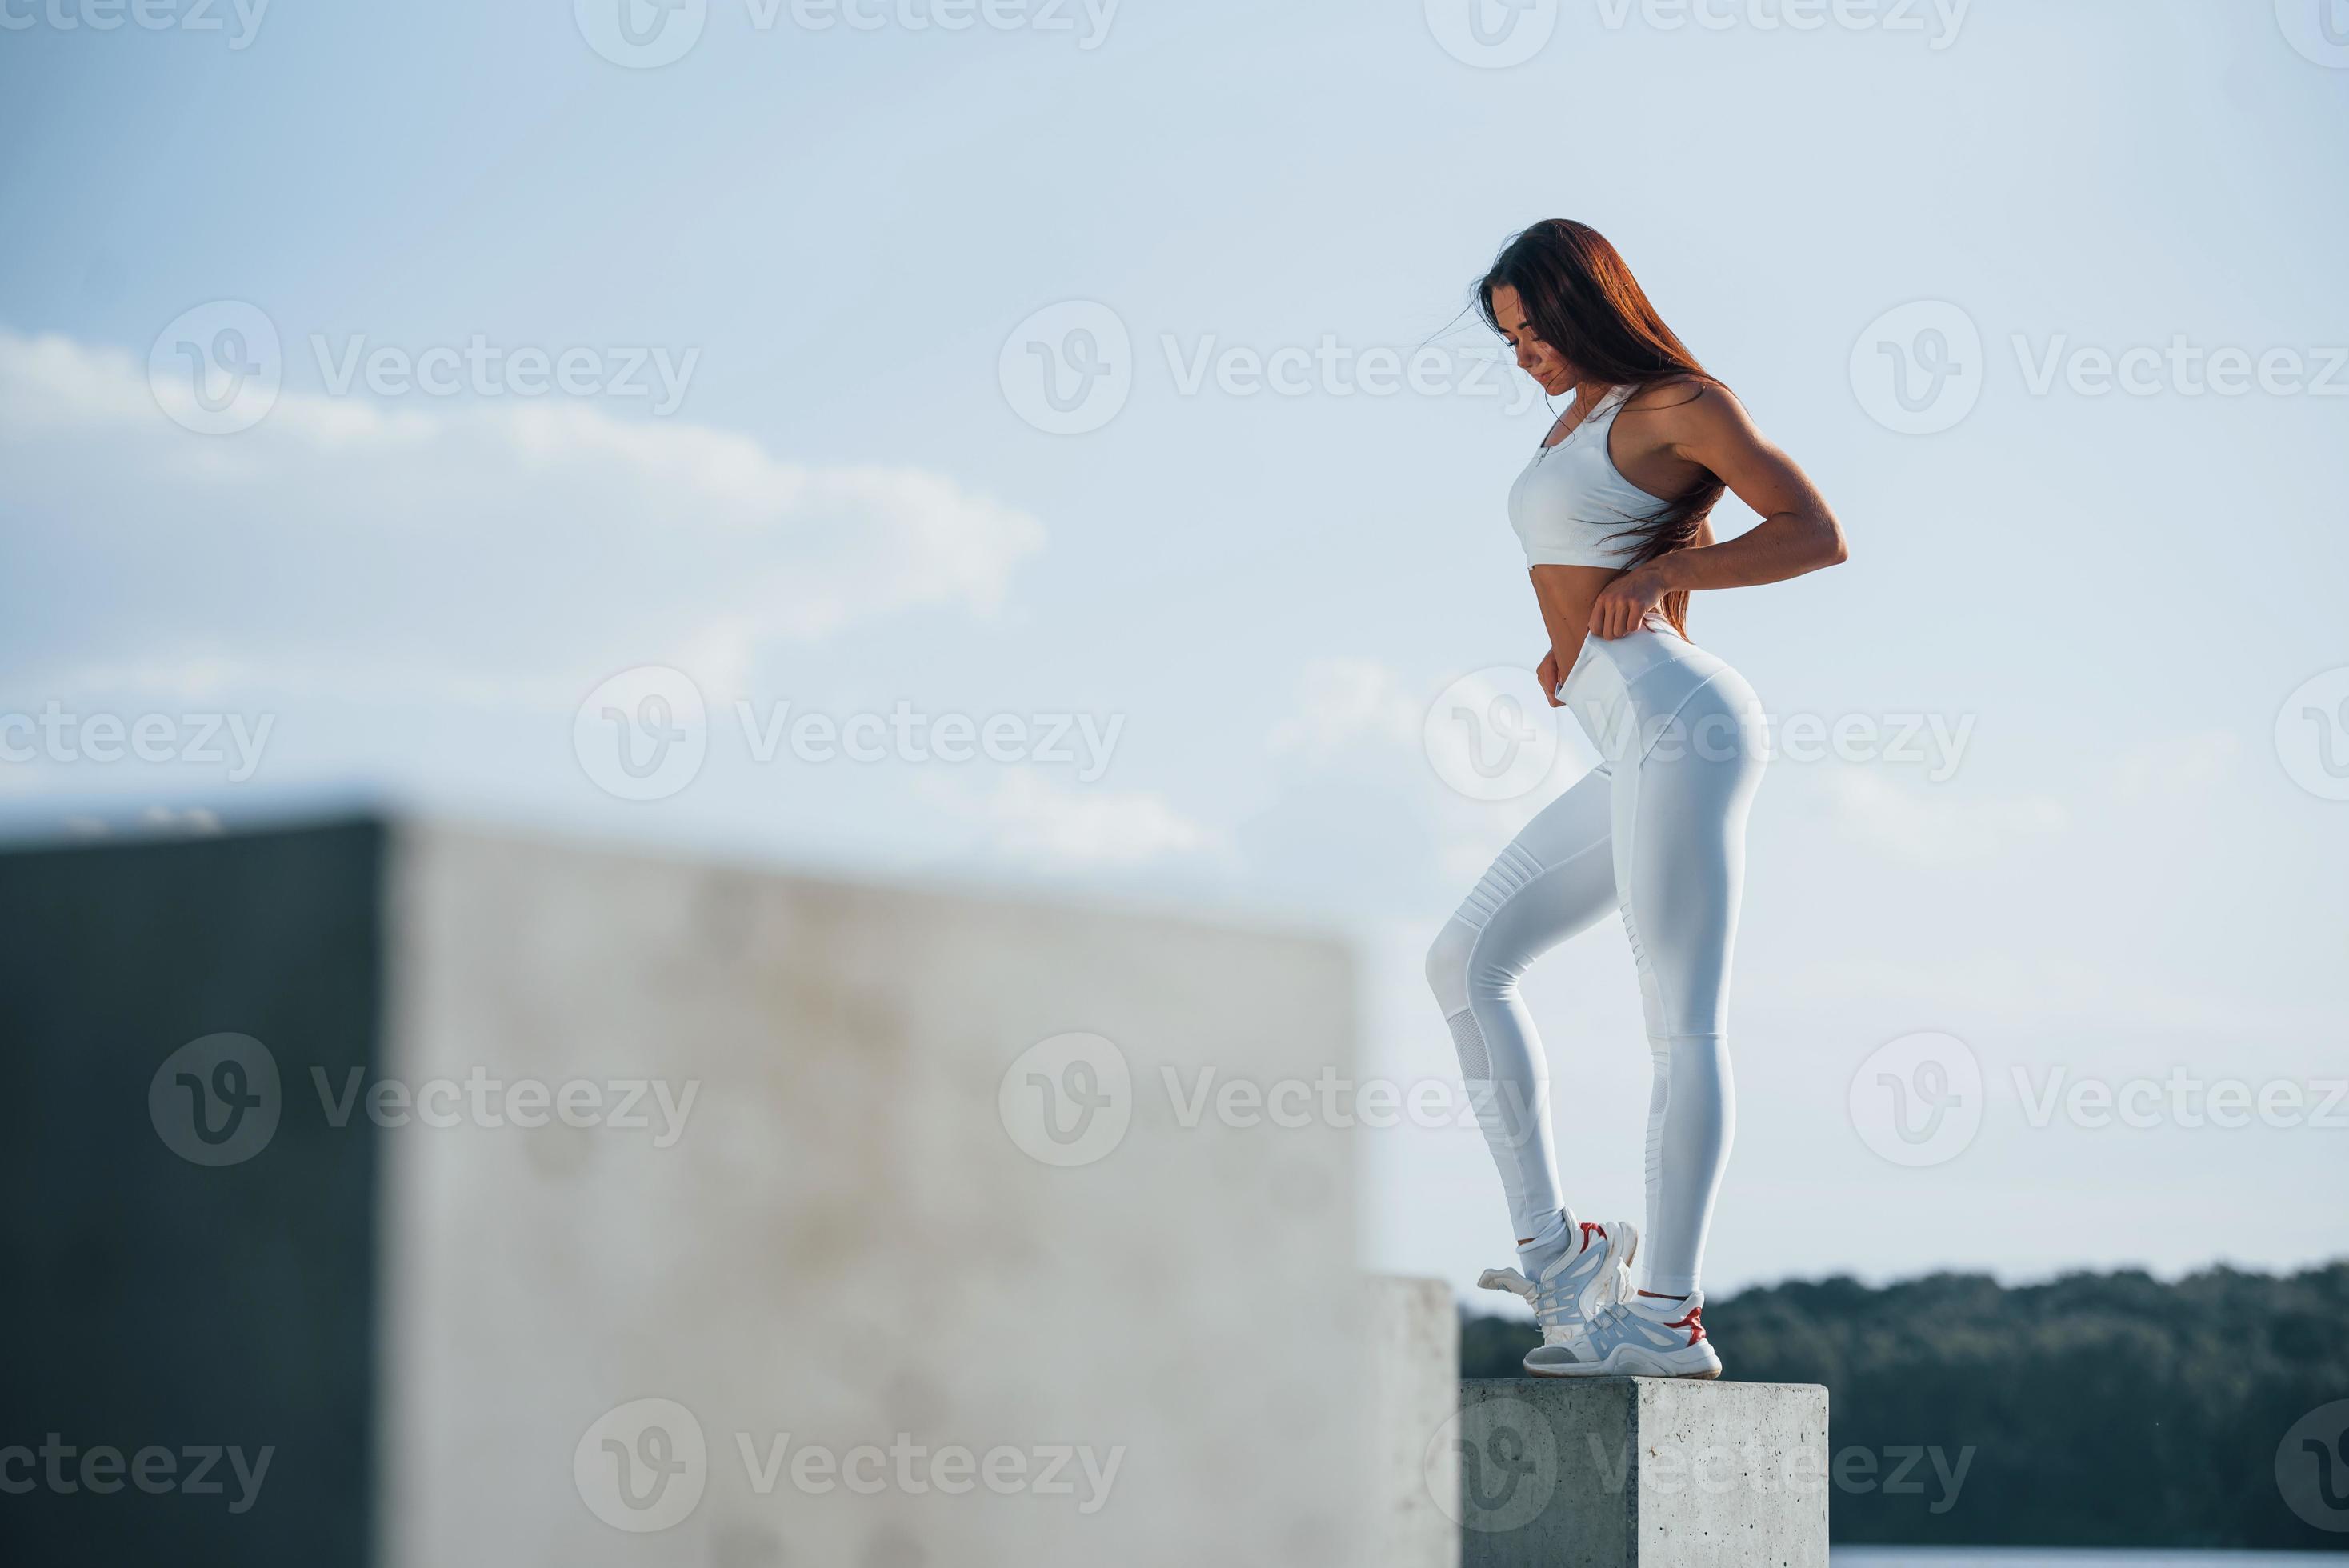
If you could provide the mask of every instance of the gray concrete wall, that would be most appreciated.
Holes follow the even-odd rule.
[[[371,1345],[377,1316],[373,1127],[364,1119],[338,1127],[318,1113],[311,1072],[339,1078],[374,1060],[378,1023],[379,829],[349,823],[231,839],[28,848],[0,854],[0,1047],[5,1050],[16,1115],[0,1144],[0,1446],[57,1451],[5,1463],[11,1483],[34,1482],[0,1499],[0,1563],[317,1564],[363,1562],[371,1530]]]
[[[662,1148],[657,1128],[405,1126],[384,1132],[383,1561],[753,1565],[1245,1561],[1359,1563],[1361,1359],[1343,1306],[1351,1274],[1352,1181],[1342,1132],[1185,1111],[1196,1089],[1350,1071],[1354,984],[1346,954],[1328,942],[1075,908],[864,888],[413,825],[396,833],[388,907],[392,953],[385,1073],[413,1086],[467,1078],[597,1085],[648,1079],[698,1093],[681,1135]],[[936,1458],[941,1446],[1019,1453],[1026,1478],[1003,1494]],[[793,1464],[810,1444],[855,1467],[867,1495]],[[856,1460],[851,1449],[912,1446],[926,1458]],[[1046,1084],[1061,1096],[1055,1127],[1041,1124]],[[1061,1449],[1081,1456],[1035,1484]],[[1084,1123],[1069,1095],[1099,1102]]]

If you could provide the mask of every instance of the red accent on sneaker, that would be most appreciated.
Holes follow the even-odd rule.
[[[1705,1332],[1701,1321],[1701,1307],[1692,1308],[1682,1319],[1669,1323],[1665,1326],[1675,1328],[1686,1327],[1691,1330],[1688,1344],[1692,1346],[1705,1337]]]

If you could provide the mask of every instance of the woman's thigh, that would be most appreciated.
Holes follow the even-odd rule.
[[[1633,756],[1616,769],[1617,787],[1610,800],[1616,875],[1640,971],[1651,1031],[1665,1035],[1723,1033],[1725,999],[1744,876],[1745,822],[1764,762],[1764,735],[1758,700],[1733,670],[1713,676],[1662,729],[1643,737]]]
[[[1481,946],[1493,955],[1521,962],[1580,932],[1619,906],[1610,842],[1612,779],[1606,769],[1594,769],[1542,809],[1497,857],[1471,894],[1463,913],[1485,928]]]

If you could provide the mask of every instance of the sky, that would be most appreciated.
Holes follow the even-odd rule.
[[[1344,937],[1357,954],[1365,1079],[1449,1084],[1452,1047],[1421,973],[1426,945],[1486,863],[1592,757],[1534,692],[1543,634],[1503,498],[1553,415],[1467,309],[1470,286],[1512,232],[1548,215],[1588,221],[1617,242],[1670,323],[1822,488],[1851,541],[1847,564],[1789,583],[1701,596],[1691,630],[1760,691],[1780,741],[1755,806],[1732,1014],[1740,1128],[1708,1257],[1707,1288],[1830,1274],[2299,1265],[2349,1252],[2340,960],[2349,888],[2348,484],[2349,253],[2349,9],[2332,0],[1543,0],[1260,5],[1165,0],[591,0],[533,6],[0,0],[0,807],[11,840],[202,832],[372,802],[907,884],[995,887]],[[1628,953],[1609,923],[1542,959],[1524,988],[1552,1058],[1567,1193],[1582,1217],[1637,1215],[1647,1068]],[[1497,1181],[1473,1127],[1363,1130],[1365,1261],[1469,1285],[1510,1252]]]

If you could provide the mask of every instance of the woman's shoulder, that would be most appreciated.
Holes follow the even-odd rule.
[[[1638,426],[1647,437],[1664,444],[1707,444],[1725,438],[1751,427],[1743,407],[1726,386],[1702,375],[1675,375],[1641,386],[1621,407],[1642,416]]]
[[[1728,397],[1726,387],[1704,376],[1675,373],[1626,389],[1630,395],[1622,399],[1622,406],[1632,412],[1645,412],[1686,407]]]

